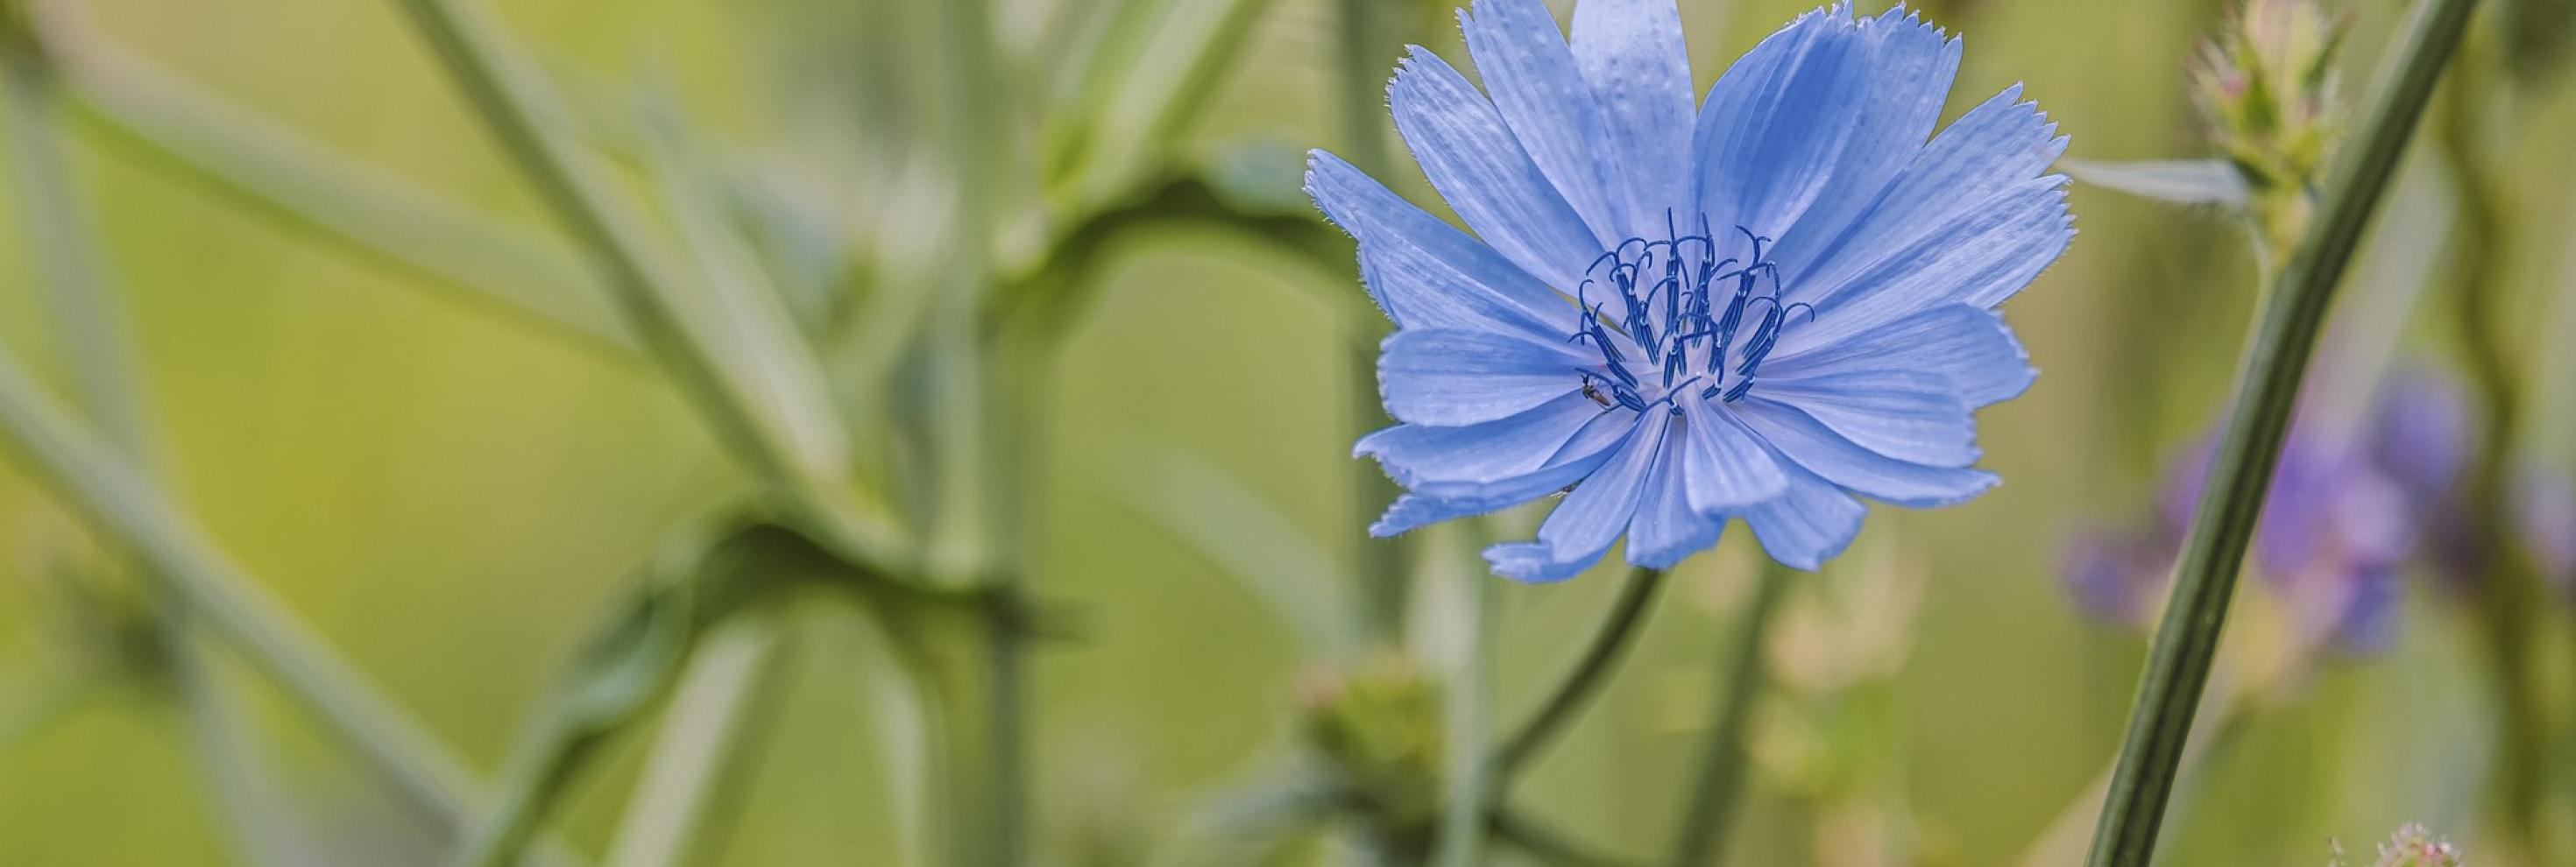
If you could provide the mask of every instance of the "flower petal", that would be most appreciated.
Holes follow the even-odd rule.
[[[1636,425],[1616,453],[1565,497],[1542,524],[1536,541],[1504,543],[1488,547],[1484,554],[1497,573],[1527,581],[1554,581],[1572,577],[1599,560],[1627,527],[1638,506],[1648,474],[1660,456],[1667,424]]]
[[[1917,507],[1948,505],[1965,501],[1993,487],[1999,480],[1990,472],[1969,468],[1928,466],[1882,455],[1851,441],[1797,408],[1750,396],[1731,405],[1737,416],[1789,460],[1844,489],[1899,505]]]
[[[1577,372],[1591,361],[1570,347],[1491,332],[1404,329],[1393,333],[1383,342],[1379,365],[1381,396],[1390,415],[1410,424],[1456,427],[1498,420],[1537,407],[1580,388]]]
[[[1975,422],[1970,407],[1950,392],[1947,381],[1938,375],[1904,370],[1864,370],[1807,378],[1762,378],[1758,387],[1764,398],[1796,407],[1846,439],[1878,454],[1906,462],[1945,467],[1963,467],[1974,463],[1980,455],[1975,442]]]
[[[1715,544],[1729,517],[1723,513],[1710,513],[1694,508],[1689,496],[1691,481],[1685,472],[1691,448],[1682,429],[1695,423],[1668,416],[1660,455],[1650,469],[1638,508],[1629,525],[1626,557],[1632,564],[1649,568],[1669,568],[1690,555]]]
[[[1961,60],[1962,43],[1898,5],[1878,17],[1860,22],[1861,51],[1870,57],[1871,72],[1860,85],[1865,111],[1830,167],[1822,192],[1793,225],[1782,230],[1772,256],[1783,261],[1804,261],[1808,251],[1828,244],[1874,203],[1894,175],[1915,158],[1933,132]]]
[[[1930,307],[1955,303],[1988,309],[2027,285],[2062,253],[2074,235],[2065,202],[2065,178],[2053,175],[2026,181],[1963,211],[1958,216],[1834,286],[1809,294],[1818,284],[1791,284],[1792,297],[1815,305],[1813,323],[1783,333],[1777,351],[1785,356],[1829,345]]]
[[[1399,328],[1490,330],[1515,330],[1542,336],[1563,336],[1573,318],[1571,302],[1490,247],[1400,197],[1338,156],[1318,150],[1311,154],[1305,189],[1327,216],[1359,242],[1363,277],[1373,298]]]
[[[1484,482],[1455,480],[1423,482],[1397,500],[1370,530],[1374,536],[1391,536],[1437,521],[1497,510],[1553,494],[1576,484],[1599,468],[1636,427],[1633,414],[1604,412],[1582,427],[1537,469],[1525,475]]]
[[[1625,208],[1618,222],[1625,234],[1644,234],[1662,225],[1667,214],[1689,215],[1697,207],[1683,167],[1689,165],[1696,96],[1680,16],[1673,0],[1581,0],[1573,12],[1571,47],[1579,70],[1597,98],[1618,168],[1618,185],[1611,198]]]
[[[1389,88],[1395,123],[1423,170],[1443,198],[1484,241],[1523,269],[1560,289],[1578,284],[1581,272],[1603,249],[1580,218],[1533,163],[1493,105],[1448,64],[1429,50],[1413,48]]]
[[[1431,427],[1407,424],[1381,429],[1359,440],[1354,455],[1375,456],[1393,480],[1410,489],[1429,482],[1486,483],[1526,476],[1544,467],[1586,424],[1609,411],[1578,392],[1570,392],[1530,410],[1495,421],[1463,427]]]
[[[1847,548],[1859,531],[1867,508],[1831,483],[1808,471],[1791,467],[1789,484],[1784,495],[1744,511],[1744,517],[1768,554],[1783,565],[1812,572]]]
[[[1705,400],[1686,396],[1678,401],[1685,413],[1688,446],[1681,473],[1688,481],[1687,497],[1692,507],[1703,514],[1716,515],[1773,498],[1784,492],[1789,481],[1776,459],[1742,423]]]
[[[2019,395],[2027,389],[2037,374],[2028,364],[2027,354],[1997,313],[1965,304],[1938,305],[1885,323],[1829,345],[1799,353],[1774,356],[1763,364],[1764,381],[1822,377],[1866,369],[1900,369],[1939,375],[1947,380],[1950,392],[1977,408]]]
[[[1811,248],[1783,264],[1793,291],[1801,300],[1814,301],[1845,285],[1853,275],[1895,255],[1930,234],[1938,234],[1993,199],[2042,175],[2064,150],[2066,141],[2033,103],[2018,101],[2023,89],[2016,84],[1963,115],[1918,152],[1856,220],[1823,245]]]
[[[1779,237],[1816,198],[1868,106],[1865,99],[1874,65],[1846,2],[1829,9],[1810,12],[1765,39],[1723,74],[1700,111],[1695,130],[1693,164],[1698,170],[1700,212],[1716,226],[1741,226],[1766,236]]]
[[[1616,176],[1611,164],[1617,157],[1590,88],[1577,71],[1574,56],[1551,14],[1539,0],[1476,0],[1473,13],[1459,10],[1460,25],[1477,71],[1494,104],[1532,161],[1588,226],[1600,249],[1607,249],[1629,234],[1610,205],[1608,178]]]

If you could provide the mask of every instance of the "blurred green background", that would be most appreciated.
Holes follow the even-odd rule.
[[[496,767],[534,696],[666,533],[745,488],[692,413],[647,371],[445,295],[426,278],[347,254],[75,125],[73,182],[88,198],[131,316],[166,474],[182,501],[253,574],[482,769]],[[1861,548],[1815,581],[1883,602],[1886,582],[1920,581],[1921,609],[1844,635],[1904,647],[1885,684],[1763,716],[1777,754],[1812,736],[1834,762],[1778,758],[1757,773],[1734,864],[2012,864],[2115,752],[2144,638],[2079,615],[2056,576],[2071,531],[2146,515],[2166,460],[2200,434],[2221,406],[2253,304],[2250,253],[2226,216],[2076,187],[2079,238],[2064,259],[2005,309],[2044,375],[2028,395],[1980,413],[1982,444],[2006,485],[1969,505],[1923,513],[1876,507]],[[1033,590],[1078,610],[1079,636],[1035,651],[1033,760],[1041,864],[1130,864],[1169,843],[1197,804],[1279,763],[1309,660],[1263,604],[1157,518],[1176,471],[1259,498],[1337,568],[1367,542],[1351,498],[1347,382],[1355,274],[1184,225],[1111,253],[1104,286],[1045,380],[1041,476],[1024,487],[1038,521]],[[2468,609],[2412,582],[2396,642],[2264,693],[2177,800],[2164,864],[2318,864],[2332,836],[2359,852],[2407,819],[2450,832],[2483,862],[2494,714]],[[864,210],[901,172],[856,129],[909,136],[930,64],[914,36],[936,1],[548,0],[486,4],[573,89],[644,86],[666,91],[696,136]],[[389,3],[144,2],[86,4],[95,36],[396,175],[545,232],[551,225]],[[758,737],[720,864],[899,864],[905,805],[883,780],[904,735],[883,713],[886,668],[847,617],[800,614],[774,717]],[[1517,789],[1519,802],[1608,853],[1656,854],[1682,792],[1751,548],[1739,534],[1689,564],[1611,689]],[[66,715],[0,751],[0,864],[226,864],[221,827],[194,773],[180,714],[147,691],[102,684]],[[2220,14],[2218,2],[1948,2],[1923,4],[1969,42],[1951,113],[2021,81],[2086,159],[2201,156],[2181,68]],[[2491,136],[2514,193],[2501,272],[2533,375],[2525,443],[2561,473],[2576,456],[2567,327],[2576,326],[2568,88],[2544,80],[2495,93],[2511,123]],[[1341,146],[1331,3],[1281,0],[1263,14],[1176,159],[1277,177],[1305,146]],[[438,836],[264,685],[255,716],[329,863],[427,864]],[[86,535],[20,474],[0,472],[0,665],[38,672],[58,658],[40,587],[84,556]],[[1496,583],[1501,707],[1518,709],[1615,587],[1608,567],[1556,587]],[[2442,280],[2452,195],[2421,142],[2347,289]],[[1045,112],[1052,68],[1107,0],[1010,0],[995,11],[1019,108]],[[60,383],[65,337],[47,326],[20,231],[0,235],[0,340]],[[1700,83],[1806,4],[1781,0],[1682,0]],[[559,827],[594,852],[611,834],[647,738],[626,737],[574,792]],[[1905,857],[1877,862],[1836,850],[1854,801],[1901,820]],[[2348,93],[2361,93],[2400,4],[2358,0]],[[2439,305],[2414,313],[2402,352],[2447,367],[2453,351]],[[1407,37],[1463,58],[1433,3],[1406,4]],[[912,215],[874,212],[852,236]],[[2261,641],[2259,611],[2230,641]],[[1431,202],[1409,166],[1395,185]],[[235,661],[227,681],[261,683]]]

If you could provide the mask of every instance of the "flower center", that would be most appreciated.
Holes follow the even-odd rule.
[[[1631,237],[1599,256],[1586,271],[1577,295],[1584,312],[1569,342],[1588,342],[1602,354],[1602,369],[1579,371],[1584,394],[1605,406],[1623,406],[1641,413],[1661,404],[1680,414],[1674,399],[1696,388],[1699,398],[1735,401],[1747,393],[1793,312],[1804,310],[1812,321],[1812,305],[1782,302],[1779,267],[1765,256],[1770,239],[1741,226],[1720,238],[1702,216],[1699,234],[1683,234],[1670,226],[1663,240]],[[1724,256],[1724,247],[1740,238],[1750,247],[1742,256]],[[1643,351],[1644,359],[1630,358],[1631,350]]]

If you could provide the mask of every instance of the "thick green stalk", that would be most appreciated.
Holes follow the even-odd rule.
[[[1391,167],[1386,130],[1384,87],[1396,46],[1391,19],[1402,5],[1381,0],[1338,0],[1337,11],[1340,30],[1337,78],[1345,158],[1362,171],[1384,178]],[[1365,633],[1379,642],[1391,644],[1402,634],[1411,587],[1404,544],[1400,539],[1363,538],[1359,543],[1360,614]],[[1354,332],[1348,346],[1350,421],[1354,438],[1387,424],[1387,417],[1379,401],[1376,379],[1377,338],[1387,328],[1373,307],[1356,301],[1348,305]],[[1400,493],[1392,481],[1370,461],[1354,461],[1353,492],[1355,515],[1375,515]]]
[[[991,259],[1006,203],[1017,193],[1022,175],[1013,95],[1004,80],[989,0],[951,0],[938,5],[938,80],[943,97],[937,118],[937,140],[946,156],[956,202],[946,240],[949,256],[921,350],[933,386],[929,406],[936,497],[929,523],[928,558],[931,571],[944,585],[988,588],[1004,604],[930,626],[932,631],[960,634],[929,636],[934,697],[946,722],[941,736],[945,795],[938,808],[952,863],[961,867],[1014,867],[1026,860],[1025,643],[1004,612],[1018,607],[1028,545],[1015,485],[1031,479],[1013,472],[1027,456],[1015,415],[1029,410],[1020,348],[986,340],[983,311],[999,272]]]
[[[613,206],[609,193],[586,173],[574,152],[549,132],[537,109],[546,103],[522,62],[455,0],[400,0],[422,35],[507,154],[578,241],[592,253],[633,336],[699,408],[722,442],[776,491],[801,525],[851,560],[909,575],[912,557],[878,507],[858,497],[834,465],[847,459],[800,434],[793,418],[811,423],[837,421],[829,408],[769,406],[736,389],[714,350],[686,327],[674,302],[680,291],[651,256],[637,217]]]
[[[2140,686],[2122,752],[2088,862],[2093,867],[2143,867],[2150,862],[2164,811],[2221,634],[2242,561],[2264,502],[2304,372],[2336,286],[2469,19],[2476,0],[2421,0],[2399,35],[2403,48],[2394,73],[2361,120],[2324,192],[2321,211],[2276,281],[2242,371],[2217,453]]]
[[[1541,703],[1495,753],[1491,762],[1506,779],[1538,754],[1594,693],[1605,686],[1619,659],[1641,631],[1638,626],[1663,583],[1664,571],[1632,566],[1611,606],[1593,628],[1579,656],[1559,674],[1553,686],[1542,693]]]
[[[1671,867],[1696,867],[1707,863],[1727,838],[1727,830],[1735,814],[1751,760],[1743,741],[1752,706],[1763,682],[1762,651],[1771,621],[1797,571],[1765,560],[1754,593],[1736,635],[1724,681],[1715,686],[1710,728],[1699,754],[1698,772],[1680,822],[1672,850]]]

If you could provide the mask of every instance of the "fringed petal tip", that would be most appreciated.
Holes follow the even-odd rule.
[[[1496,574],[1527,583],[1552,583],[1564,581],[1584,572],[1599,560],[1599,556],[1570,560],[1562,559],[1545,543],[1533,541],[1497,543],[1485,549],[1483,555]]]

